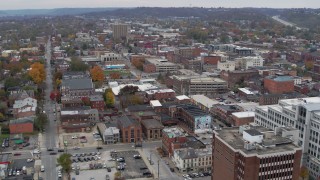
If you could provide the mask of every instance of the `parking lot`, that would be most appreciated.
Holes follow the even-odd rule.
[[[122,173],[121,174],[121,177],[124,177],[125,179],[144,178],[150,177],[151,173],[147,166],[143,160],[142,158],[138,159],[136,159],[135,160],[134,155],[139,155],[141,154],[137,151],[132,151],[134,150],[130,151],[123,151],[117,152],[117,158],[123,157],[125,161],[126,162],[120,163],[122,162],[117,162],[117,166],[118,170],[120,165],[121,168],[121,164],[124,164],[124,169],[119,171]],[[145,173],[145,175],[142,174]]]
[[[95,139],[93,134],[91,133],[62,133],[60,137],[59,138],[59,142],[62,148],[65,142],[67,142],[68,147],[81,147],[96,146],[98,145],[98,141]],[[101,145],[101,142],[100,143]]]
[[[34,161],[28,163],[26,159],[16,159],[12,161],[12,163],[8,168],[8,177],[5,179],[26,179],[30,178],[32,179],[34,172]],[[25,168],[25,169],[23,168],[24,166]]]

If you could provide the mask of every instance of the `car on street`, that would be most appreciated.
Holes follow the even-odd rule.
[[[107,171],[110,172],[111,172],[111,168],[109,167],[107,167]]]
[[[110,180],[110,176],[107,174],[106,176],[106,180]]]
[[[134,155],[133,158],[136,159],[141,159],[141,155],[140,154],[138,155]]]
[[[57,155],[57,153],[55,152],[51,152],[50,155]]]
[[[14,153],[14,156],[20,156],[22,154],[20,153]]]
[[[54,151],[54,149],[52,148],[47,148],[47,151]]]
[[[73,149],[75,150],[79,150],[81,148],[79,147],[74,147]]]

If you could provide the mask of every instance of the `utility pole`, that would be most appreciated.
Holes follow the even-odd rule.
[[[158,180],[160,180],[159,165],[160,159],[158,159]]]

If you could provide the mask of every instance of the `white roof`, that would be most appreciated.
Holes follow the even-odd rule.
[[[145,92],[148,94],[162,93],[171,92],[176,92],[174,90],[170,89],[157,89],[155,90],[150,90]]]
[[[246,88],[238,88],[239,90],[248,95],[253,95],[254,93]]]
[[[150,103],[151,106],[154,107],[161,107],[162,105],[159,100],[151,100]]]
[[[204,95],[192,95],[191,98],[198,103],[203,104],[201,105],[208,107],[206,108],[211,108],[213,105],[218,104],[219,104],[219,102],[215,100],[213,100]]]
[[[140,91],[145,91],[154,89],[158,89],[158,87],[148,83],[146,84],[139,85],[135,84],[122,84],[116,87],[113,87],[112,90],[113,94],[117,96],[120,92],[120,90],[126,86],[137,86]]]
[[[256,116],[255,115],[255,112],[248,111],[244,112],[235,112],[231,114],[239,118],[252,117]]]
[[[61,111],[61,115],[73,115],[78,114],[78,111],[76,110],[74,111]]]
[[[21,108],[28,105],[28,106],[37,107],[37,100],[29,97],[27,98],[26,98],[22,100],[16,100],[13,106],[13,108]]]
[[[179,95],[181,96],[177,96],[175,97],[179,100],[191,99],[187,96],[185,95]]]

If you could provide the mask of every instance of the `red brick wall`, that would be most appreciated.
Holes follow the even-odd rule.
[[[282,81],[282,82],[271,80],[273,79],[264,79],[264,87],[269,93],[276,94],[289,93],[294,91],[294,81]]]
[[[204,64],[206,64],[217,65],[218,61],[222,60],[221,59],[221,57],[219,56],[206,56],[202,57],[203,59]]]
[[[32,133],[33,131],[33,124],[31,123],[25,123],[21,124],[11,124],[9,125],[10,133],[11,134],[26,133]]]
[[[15,117],[15,118],[19,118],[31,116],[35,115],[35,111],[28,111],[26,112],[21,112],[16,114]]]
[[[233,115],[232,114],[231,123],[233,126],[239,126],[248,124],[252,122],[254,122],[254,117],[251,117],[239,118]]]
[[[143,67],[143,71],[147,73],[152,73],[156,72],[156,66],[152,64],[144,64]]]
[[[93,109],[97,109],[102,111],[103,109],[104,111],[104,105],[105,107],[104,101],[94,101],[92,102],[91,103],[91,108]]]
[[[153,97],[154,97],[155,100],[161,100],[170,98],[174,98],[175,96],[175,92],[167,92],[163,93],[155,93]]]

